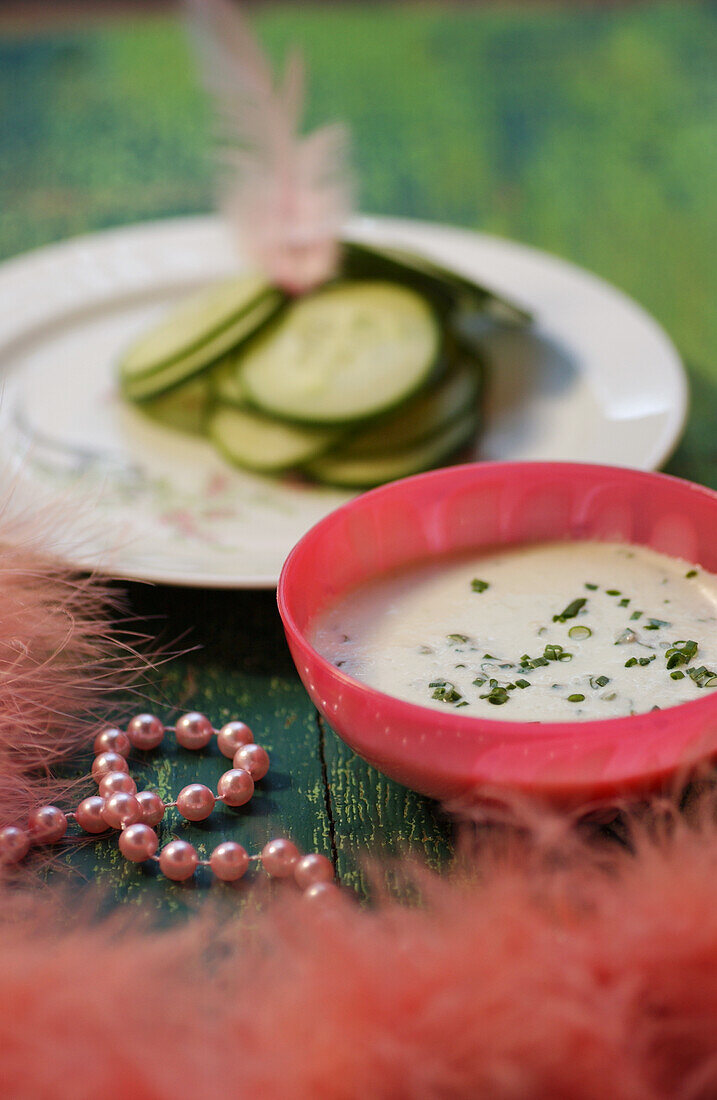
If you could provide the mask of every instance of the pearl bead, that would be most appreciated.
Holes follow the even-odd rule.
[[[161,798],[153,791],[146,790],[137,793],[135,797],[140,807],[140,821],[145,824],[154,827],[163,819],[165,811],[165,806]]]
[[[299,851],[295,844],[286,838],[278,838],[268,842],[261,851],[261,860],[265,871],[273,878],[284,878],[290,876],[293,872],[295,864],[300,857]]]
[[[294,878],[298,886],[303,889],[320,882],[331,882],[334,877],[334,869],[330,860],[321,854],[313,853],[301,857],[295,865],[293,869]]]
[[[26,831],[15,826],[10,825],[0,829],[0,865],[18,863],[25,857],[30,847],[30,837]]]
[[[207,746],[214,732],[211,722],[203,715],[197,712],[189,712],[178,719],[175,728],[175,737],[178,744],[190,750],[197,750]]]
[[[218,798],[228,806],[237,807],[245,804],[250,801],[254,791],[254,782],[248,771],[234,768],[228,771],[222,775],[218,783]]]
[[[236,881],[246,873],[249,865],[249,857],[247,852],[240,844],[230,841],[226,841],[217,846],[213,851],[210,857],[210,867],[216,877],[223,881]]]
[[[130,775],[124,772],[108,772],[101,779],[99,783],[99,794],[102,798],[106,798],[115,793],[122,792],[132,794],[136,793],[136,784]]]
[[[128,724],[127,735],[132,745],[137,749],[146,751],[158,747],[164,738],[164,727],[158,718],[150,714],[143,713],[133,717]]]
[[[123,772],[128,773],[128,764],[124,757],[117,753],[108,751],[104,752],[97,756],[93,762],[91,772],[94,779],[99,783],[102,777],[111,772]]]
[[[122,831],[119,838],[119,848],[124,857],[130,862],[142,862],[150,858],[156,852],[158,845],[158,839],[156,833],[147,825],[140,823],[134,823]]]
[[[194,783],[186,786],[182,789],[177,797],[176,803],[179,813],[186,819],[190,821],[202,821],[209,817],[215,805],[215,796],[209,788],[199,783]]]
[[[102,815],[106,823],[114,829],[121,829],[133,824],[139,820],[141,813],[140,806],[134,795],[123,792],[119,792],[112,795],[106,800],[102,811]]]
[[[78,825],[87,833],[94,834],[105,832],[108,826],[102,815],[104,807],[104,798],[96,795],[86,798],[80,802],[75,812],[75,818]],[[122,773],[109,773],[113,775]]]
[[[312,903],[317,903],[339,898],[339,888],[332,882],[323,881],[312,883],[303,893],[303,898]]]
[[[95,755],[106,752],[113,752],[127,758],[131,748],[131,744],[129,739],[123,731],[116,727],[109,727],[97,734],[95,738],[93,747]]]
[[[244,723],[240,721],[232,721],[227,723],[218,731],[217,742],[220,752],[228,758],[233,758],[237,750],[245,744],[252,743],[254,739],[251,729]]]
[[[265,749],[257,744],[249,743],[239,748],[233,757],[233,767],[247,770],[255,782],[261,780],[268,772],[270,763],[269,756]]]
[[[159,865],[162,872],[167,878],[176,881],[184,881],[192,876],[198,863],[198,854],[192,845],[182,840],[175,840],[167,844],[160,853]]]
[[[68,824],[66,816],[58,807],[47,805],[34,810],[28,817],[28,828],[32,842],[36,844],[43,844],[52,843],[62,838],[66,833]]]

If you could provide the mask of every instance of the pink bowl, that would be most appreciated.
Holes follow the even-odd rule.
[[[361,495],[323,519],[304,536],[287,558],[279,581],[278,602],[290,649],[300,676],[315,706],[344,741],[374,767],[407,786],[440,799],[469,796],[487,787],[527,792],[555,800],[577,802],[656,787],[676,772],[717,753],[717,691],[676,707],[624,718],[574,723],[528,724],[462,716],[398,700],[354,680],[318,655],[308,638],[317,615],[360,583],[396,568],[454,552],[552,540],[610,540],[641,544],[717,572],[717,492],[664,475],[618,468],[562,463],[502,463],[453,466],[399,481]]]

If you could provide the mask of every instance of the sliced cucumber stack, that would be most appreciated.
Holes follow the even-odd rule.
[[[465,316],[478,314],[525,325],[529,319],[523,310],[464,277],[408,252],[347,242],[340,278],[294,301],[258,276],[228,280],[193,296],[129,349],[118,366],[122,393],[164,428],[207,436],[230,462],[260,473],[276,475],[293,469],[321,482],[351,488],[369,487],[443,463],[474,439],[479,426],[482,368],[475,347],[461,338]]]

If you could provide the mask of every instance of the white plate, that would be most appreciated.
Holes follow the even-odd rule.
[[[305,531],[349,494],[246,474],[227,466],[210,445],[152,424],[119,399],[113,378],[119,351],[186,291],[238,268],[238,261],[220,220],[203,217],[144,224],[68,241],[13,259],[0,267],[0,365],[4,383],[0,417],[0,463],[14,472],[14,506],[35,508],[45,500],[60,500],[64,517],[78,517],[66,525],[64,554],[71,562],[126,577],[177,584],[223,587],[273,587],[287,552]],[[505,240],[432,224],[380,218],[359,218],[348,227],[353,235],[369,241],[408,245],[486,282],[532,309],[537,320],[531,333],[497,329],[488,339],[492,365],[486,429],[476,444],[476,458],[576,460],[651,469],[665,461],[680,434],[686,411],[686,381],[678,355],[662,329],[635,303],[601,280],[559,259]]]

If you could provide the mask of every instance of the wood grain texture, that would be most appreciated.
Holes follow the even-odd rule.
[[[271,5],[257,15],[257,26],[270,51],[280,57],[292,41],[303,47],[311,73],[309,124],[341,117],[352,126],[363,209],[446,221],[522,240],[582,264],[625,289],[661,320],[687,358],[694,398],[685,438],[667,469],[717,487],[717,325],[714,253],[717,183],[713,4],[672,2],[575,9],[550,5]],[[0,36],[0,257],[67,236],[143,219],[203,211],[212,203],[207,114],[179,22],[172,14]],[[166,637],[201,647],[158,670],[153,689],[168,717],[171,706],[204,710],[216,723],[237,715],[248,721],[272,755],[273,769],[249,809],[217,812],[210,825],[176,829],[203,847],[229,835],[255,848],[272,834],[291,834],[301,846],[335,856],[343,880],[363,888],[362,858],[382,847],[410,847],[437,863],[450,851],[450,829],[434,805],[386,780],[349,753],[329,729],[322,729],[292,667],[271,593],[204,593],[130,585],[131,610]],[[123,864],[112,841],[99,841],[67,856],[79,880],[101,880],[115,901],[177,912],[207,891],[158,883],[153,872]],[[222,766],[218,756],[178,752],[147,757],[146,778],[168,795],[195,778],[214,785]]]

